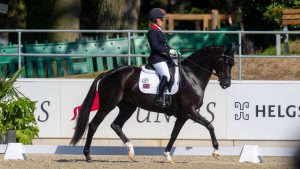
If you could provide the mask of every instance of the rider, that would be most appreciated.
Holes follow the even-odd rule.
[[[170,47],[166,42],[165,34],[162,32],[162,28],[164,25],[165,10],[158,8],[153,8],[149,13],[149,18],[150,22],[147,35],[148,40],[150,45],[151,51],[150,57],[148,59],[148,63],[153,65],[153,66],[159,75],[161,80],[159,86],[158,90],[158,94],[155,97],[154,105],[161,106],[163,105],[163,93],[167,85],[167,84],[170,80],[170,74],[169,69],[167,63],[171,58],[170,56],[178,57],[178,52]]]

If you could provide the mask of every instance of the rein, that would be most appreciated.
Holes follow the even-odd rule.
[[[183,59],[188,61],[193,64],[198,68],[203,70],[214,75],[218,77],[220,76],[220,74],[209,70],[203,67],[196,63],[195,63],[191,60],[187,58],[183,58],[183,57],[178,51],[178,60]],[[179,64],[179,69],[181,66],[181,64]]]

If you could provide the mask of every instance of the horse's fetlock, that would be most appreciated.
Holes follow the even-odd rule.
[[[213,141],[213,146],[215,150],[218,150],[219,149],[219,145],[217,141],[215,141],[214,143]]]
[[[85,156],[89,155],[89,150],[88,149],[84,149],[83,152],[83,153]]]

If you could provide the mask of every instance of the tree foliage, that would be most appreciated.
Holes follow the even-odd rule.
[[[282,10],[286,8],[295,8],[300,7],[300,1],[298,0],[271,0],[267,1],[253,0],[243,0],[239,2],[240,10],[242,11],[243,21],[247,30],[276,30],[281,29],[281,24]]]
[[[26,27],[26,29],[49,29],[51,28],[51,24],[50,20],[53,8],[53,0],[26,0],[27,17],[26,22],[27,22]],[[27,33],[22,35],[22,38],[27,39],[25,40],[29,43],[37,41],[41,41],[43,42],[48,39],[46,38],[48,37],[47,33],[41,33],[37,34],[31,33]]]
[[[282,19],[282,10],[288,8],[295,8],[300,7],[300,0],[272,0],[272,1],[267,7],[265,12],[263,13],[264,19],[265,20],[269,23],[273,23],[279,25],[277,26],[282,26],[281,17]]]
[[[27,28],[27,24],[26,20],[27,16],[27,11],[25,3],[25,0],[9,0],[8,3],[8,7],[7,17],[6,28],[13,29],[25,29]],[[13,33],[10,33],[9,35],[9,39],[14,42],[17,42],[17,34]]]
[[[300,4],[300,0],[213,0],[124,0],[42,0],[8,0],[9,10],[7,17],[7,28],[14,29],[20,28],[25,29],[147,29],[148,22],[147,15],[152,8],[157,7],[166,9],[167,13],[210,13],[212,9],[218,9],[220,13],[224,13],[242,16],[245,30],[276,30],[281,29],[281,12],[283,8],[299,8]],[[78,38],[78,34],[71,35],[59,33],[59,36],[50,36],[52,40],[56,41],[71,40]],[[28,33],[21,37],[27,41],[32,41],[36,39],[46,40],[46,34],[36,34],[33,36]],[[187,29],[190,24],[181,24],[177,29]]]
[[[8,19],[7,20],[7,27],[14,29],[22,29],[26,28],[26,24],[27,12],[25,2],[25,0],[10,0],[8,4],[9,8],[7,15]]]
[[[246,30],[255,31],[265,31],[282,30],[281,20],[282,14],[282,8],[294,8],[299,7],[299,0],[270,0],[266,1],[256,0],[242,0],[236,2],[239,8],[240,14],[242,17],[242,21]],[[275,36],[265,35],[246,35],[253,43],[254,41],[255,46],[264,48],[275,44]]]

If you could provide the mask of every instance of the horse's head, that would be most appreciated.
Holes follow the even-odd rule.
[[[231,71],[232,67],[234,64],[234,49],[236,49],[231,47],[229,48],[225,48],[224,46],[224,50],[223,52],[219,57],[215,65],[215,68],[214,68],[218,77],[220,84],[220,86],[224,89],[225,89],[231,85]]]
[[[205,73],[208,76],[207,83],[210,77],[212,73],[213,74],[217,76],[219,81],[220,81],[220,86],[224,89],[225,89],[231,85],[231,71],[232,67],[234,64],[234,52],[236,48],[237,47],[228,47],[228,48],[222,45],[217,45],[215,46],[210,46],[203,49],[197,51],[187,58],[182,62],[182,65],[187,66],[195,73],[200,70],[202,70],[203,75],[202,73],[201,77],[205,77]],[[215,70],[215,73],[213,73],[213,70]]]

